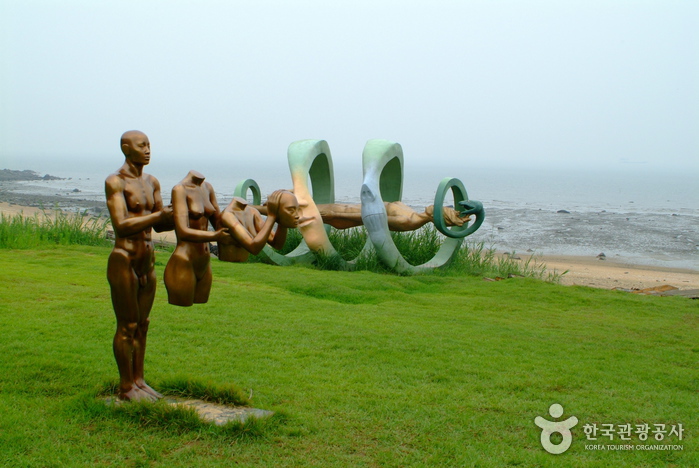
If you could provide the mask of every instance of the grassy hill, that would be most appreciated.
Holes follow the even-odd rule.
[[[95,400],[96,389],[118,378],[111,347],[115,324],[106,277],[107,247],[63,246],[24,250],[0,250],[0,466],[77,466],[117,464],[123,466],[508,466],[695,466],[699,461],[699,373],[699,302],[681,298],[642,297],[618,292],[555,285],[524,277],[491,283],[474,276],[399,276],[366,272],[339,272],[258,264],[226,264],[213,260],[214,280],[210,303],[185,309],[168,305],[161,275],[169,253],[158,255],[159,288],[152,314],[145,374],[153,386],[181,376],[222,385],[234,383],[251,396],[255,407],[274,410],[280,415],[258,430],[228,435],[201,427],[189,429],[119,416]],[[683,441],[674,436],[642,442],[633,434],[629,443],[602,437],[587,442],[582,426],[592,424],[684,425]],[[546,417],[552,403],[562,404],[565,418],[577,416],[571,449],[556,456],[543,451],[534,417]],[[684,450],[585,450],[585,444],[681,444]]]

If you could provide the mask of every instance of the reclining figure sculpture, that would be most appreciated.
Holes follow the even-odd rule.
[[[399,144],[384,140],[368,140],[363,152],[363,165],[364,179],[360,195],[361,205],[335,204],[332,160],[328,144],[323,140],[300,140],[292,143],[287,150],[294,194],[298,202],[298,227],[304,241],[288,255],[280,255],[267,245],[261,252],[267,261],[281,265],[314,261],[316,253],[334,258],[347,269],[353,269],[353,261],[345,262],[332,245],[327,234],[330,226],[340,229],[364,225],[369,235],[364,249],[374,248],[384,264],[400,273],[410,273],[445,266],[453,259],[464,238],[477,230],[486,216],[481,202],[469,200],[461,180],[452,178],[443,179],[437,189],[434,205],[423,213],[416,212],[401,202],[403,177],[403,152]],[[390,231],[416,230],[431,220],[436,228],[447,237],[435,256],[423,265],[411,265],[401,256],[390,235]],[[238,185],[234,195],[244,198],[252,191],[254,207],[264,215],[265,207],[260,205],[260,188],[254,180],[248,179]],[[453,193],[455,208],[442,207],[448,189]]]

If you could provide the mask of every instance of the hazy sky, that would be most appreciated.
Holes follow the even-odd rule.
[[[387,0],[317,1],[75,1],[0,0],[0,166],[21,169],[22,163],[43,156],[54,158],[119,158],[118,138],[124,130],[139,129],[150,135],[154,157],[224,159],[284,160],[289,143],[297,139],[327,139],[336,161],[360,161],[363,145],[369,138],[383,138],[402,143],[406,160],[448,165],[457,160],[505,167],[549,164],[612,168],[643,164],[651,170],[661,165],[685,172],[699,170],[699,1],[682,1],[523,1],[391,1]]]

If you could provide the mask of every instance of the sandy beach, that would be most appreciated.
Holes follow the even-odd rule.
[[[549,271],[568,272],[561,278],[561,285],[578,285],[609,289],[617,288],[626,289],[642,289],[670,285],[683,290],[692,289],[699,289],[699,271],[684,269],[657,267],[631,264],[608,258],[603,260],[594,257],[570,256],[536,256],[537,261],[545,263]],[[11,215],[22,213],[27,216],[43,215],[42,209],[34,207],[0,202],[0,213]],[[174,232],[153,234],[155,240],[167,242],[175,242]],[[521,261],[525,261],[529,257],[521,256]]]
[[[548,270],[560,272],[568,270],[561,280],[561,284],[568,285],[581,285],[609,289],[617,288],[626,289],[641,289],[652,288],[664,285],[671,285],[683,290],[699,288],[699,272],[692,270],[628,264],[610,259],[602,260],[593,257],[569,256],[546,256],[540,258],[546,265]]]

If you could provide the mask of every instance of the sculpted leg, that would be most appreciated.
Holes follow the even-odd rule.
[[[146,276],[145,287],[140,288],[138,296],[139,307],[141,316],[137,325],[134,337],[133,370],[134,374],[134,382],[137,387],[147,393],[157,398],[162,398],[163,395],[151,388],[144,380],[144,360],[145,356],[148,330],[150,321],[149,316],[152,306],[155,294],[156,284],[156,279],[154,271],[152,271]]]
[[[135,356],[135,336],[138,325],[136,322],[118,322],[113,345],[115,356],[120,373],[120,379],[119,398],[123,400],[155,400],[155,397],[145,392],[136,385],[134,381],[134,374],[133,363]]]
[[[140,304],[138,302],[139,282],[125,255],[115,252],[109,257],[108,268],[108,278],[110,286],[112,302],[117,321],[117,327],[113,342],[113,350],[120,376],[119,398],[125,400],[153,399],[153,397],[139,389],[134,382],[134,358],[136,354],[135,336],[138,326]]]

